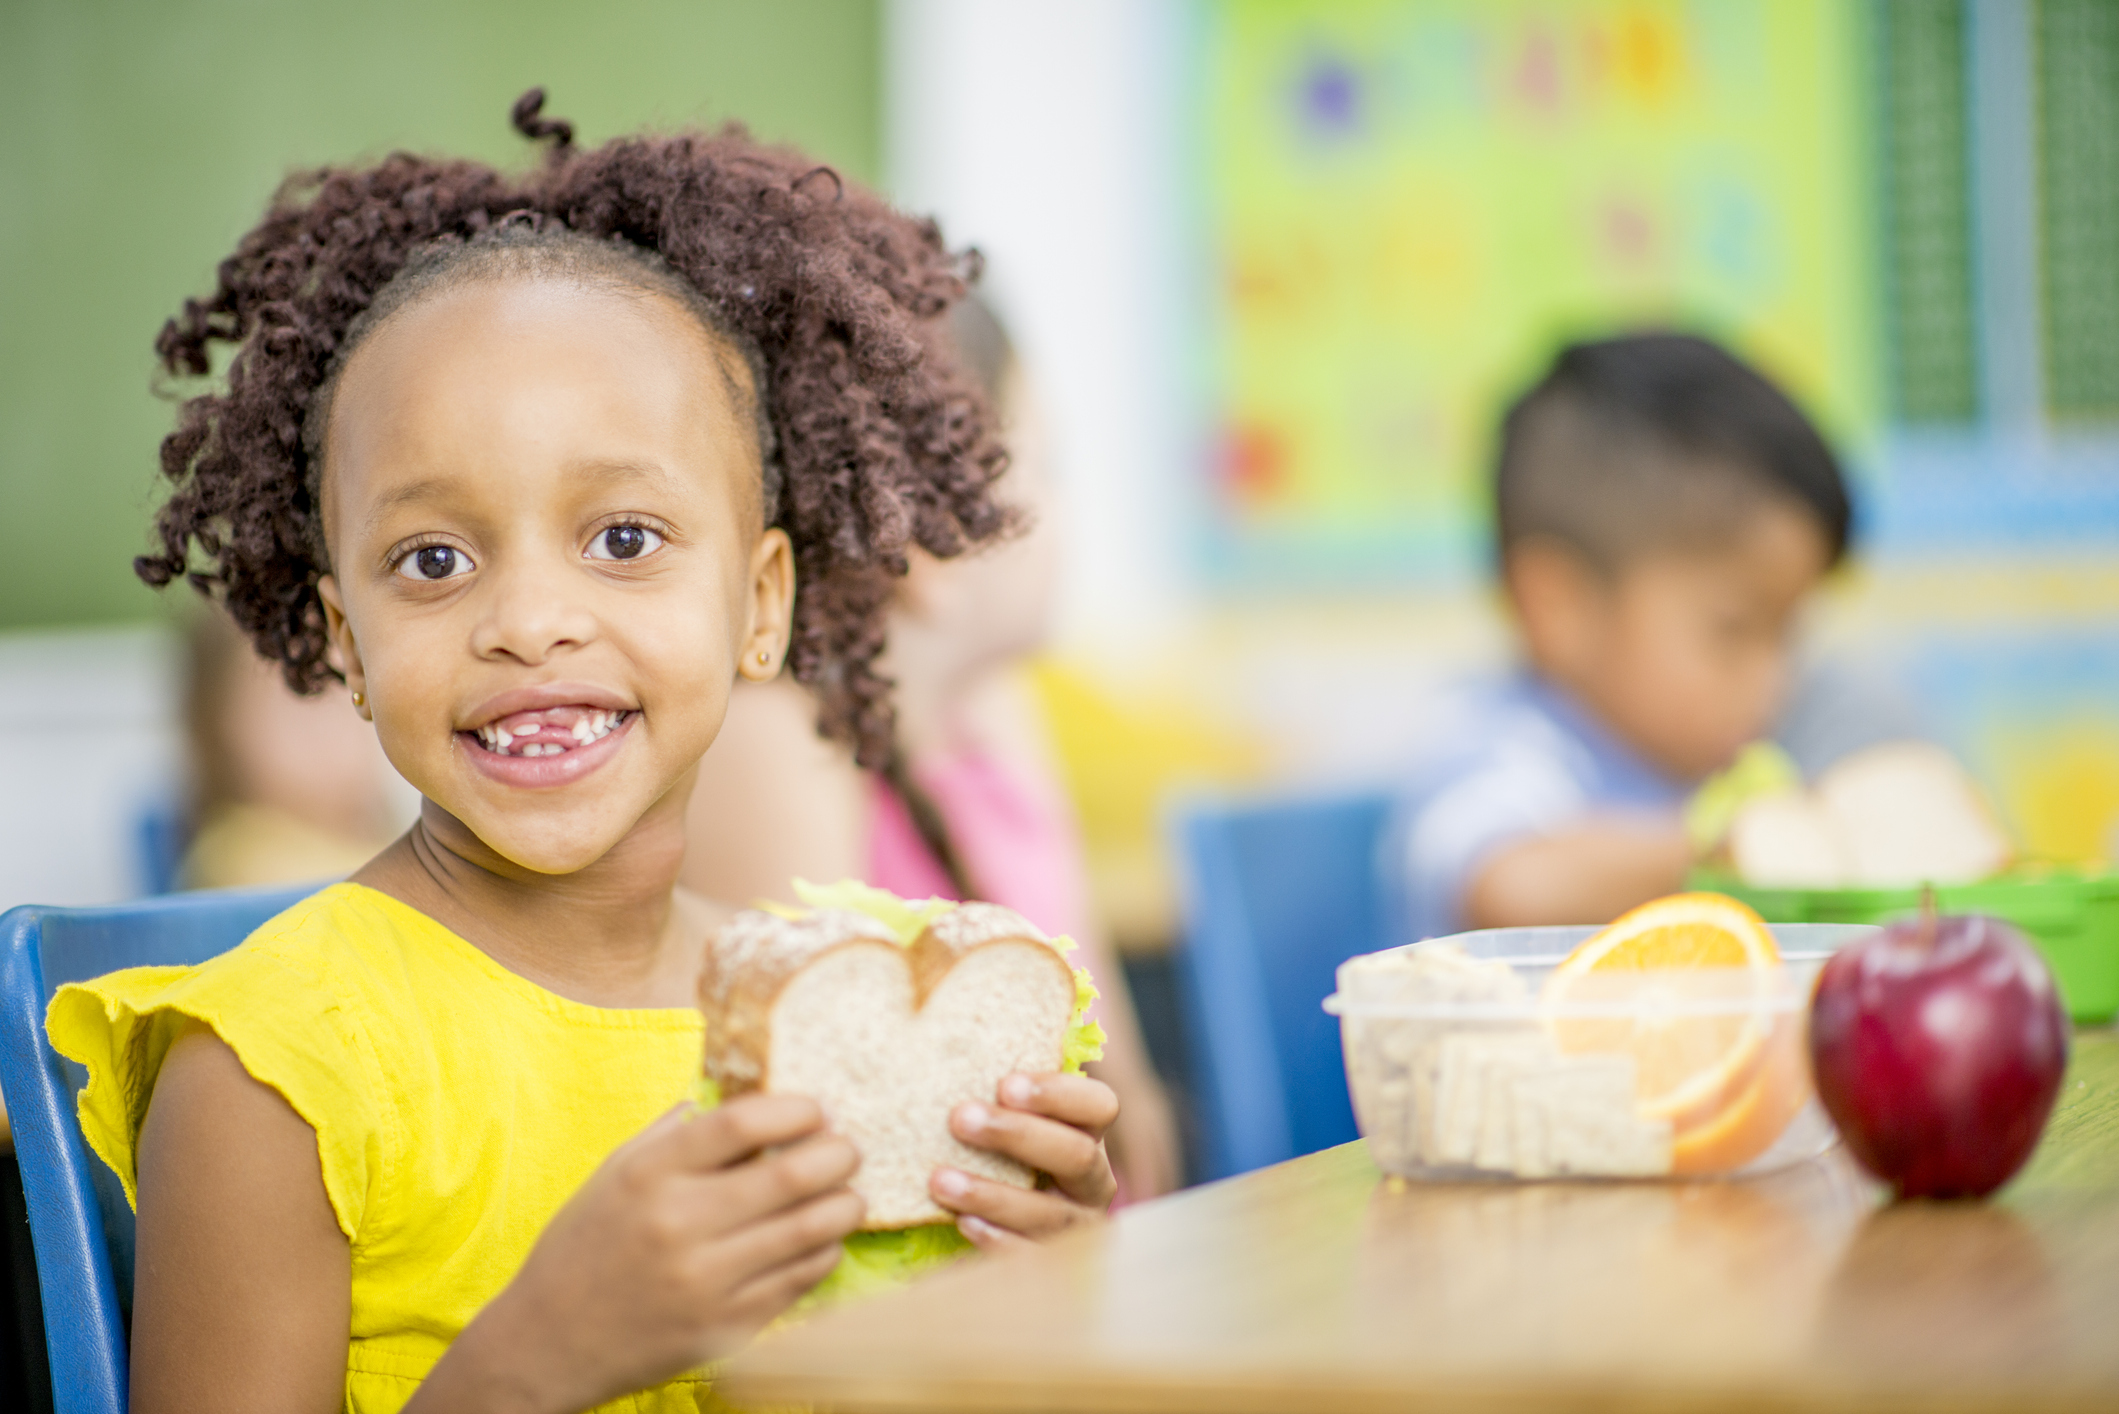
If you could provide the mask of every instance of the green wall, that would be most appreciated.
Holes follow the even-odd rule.
[[[868,181],[879,164],[879,18],[871,0],[345,0],[0,0],[0,342],[0,629],[145,618],[159,610],[129,571],[156,501],[155,451],[172,411],[149,392],[154,334],[186,296],[205,293],[213,271],[288,168],[412,147],[520,164],[529,150],[506,125],[509,103],[532,83],[549,88],[548,112],[574,120],[580,141],[593,142],[644,125],[670,126],[740,117],[763,137],[792,142]]]

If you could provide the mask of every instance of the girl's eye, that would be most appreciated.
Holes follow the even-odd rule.
[[[663,538],[658,532],[640,525],[623,524],[610,527],[598,533],[590,543],[587,553],[590,558],[609,560],[633,560],[651,552],[663,543]]]
[[[471,561],[460,551],[446,545],[431,545],[420,548],[403,558],[397,566],[397,573],[411,579],[427,581],[436,581],[458,576],[471,570]]]

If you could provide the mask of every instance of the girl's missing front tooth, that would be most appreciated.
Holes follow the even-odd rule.
[[[89,1066],[83,1130],[139,1203],[130,1385],[142,1408],[579,1409],[644,1390],[627,1408],[679,1411],[712,1402],[698,1369],[770,1321],[829,1270],[862,1212],[845,1182],[858,1159],[807,1100],[757,1095],[704,1114],[686,1103],[702,1047],[692,990],[705,934],[727,911],[675,889],[688,795],[734,680],[791,671],[817,691],[824,730],[879,764],[891,743],[889,687],[876,668],[893,581],[913,546],[948,557],[1007,528],[989,489],[1004,463],[979,397],[937,350],[930,326],[964,292],[969,266],[935,231],[789,151],[757,145],[739,129],[620,139],[584,152],[531,93],[514,119],[550,151],[527,175],[408,155],[298,175],[156,344],[166,373],[203,380],[161,451],[172,490],[139,573],[158,586],[180,577],[215,599],[297,689],[342,676],[394,765],[425,797],[419,822],[347,882],[322,890],[210,963],[119,973],[59,992],[48,1018],[54,1046]],[[1012,1146],[1056,1141],[1026,1129],[992,1147],[1035,1162]]]
[[[489,723],[475,729],[474,734],[481,745],[497,754],[552,754],[595,743],[612,733],[622,714],[612,712],[567,708],[543,713],[514,714],[502,723]]]

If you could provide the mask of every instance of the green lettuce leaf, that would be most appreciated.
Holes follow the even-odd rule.
[[[1785,750],[1771,741],[1756,741],[1745,746],[1726,769],[1704,782],[1687,803],[1684,819],[1688,835],[1696,850],[1707,852],[1719,846],[1746,805],[1763,796],[1801,789],[1803,782],[1799,769]]]
[[[799,1314],[896,1288],[931,1270],[952,1263],[973,1248],[953,1223],[938,1223],[896,1230],[856,1232],[843,1240],[841,1261],[825,1279],[798,1301],[793,1311]]]
[[[905,900],[885,890],[851,879],[820,886],[798,877],[792,882],[797,897],[812,910],[843,909],[863,914],[891,929],[902,946],[909,946],[932,920],[957,906],[953,901],[932,897],[922,901]]]
[[[1075,985],[1075,1002],[1072,1018],[1063,1039],[1063,1073],[1080,1074],[1086,1063],[1101,1059],[1107,1035],[1100,1023],[1085,1020],[1088,1009],[1100,994],[1089,971],[1078,967],[1073,970]],[[1068,944],[1061,952],[1071,951],[1074,946],[1071,940],[1062,940]]]

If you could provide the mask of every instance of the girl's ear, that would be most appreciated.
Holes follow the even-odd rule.
[[[357,645],[344,609],[342,594],[332,575],[326,574],[319,580],[318,589],[323,604],[328,656],[344,675],[356,710],[364,720],[374,720],[367,698],[364,669]]]
[[[790,638],[796,583],[791,541],[784,530],[774,527],[764,532],[752,556],[750,578],[750,609],[744,641],[739,645],[738,672],[748,680],[764,682],[778,675]]]

